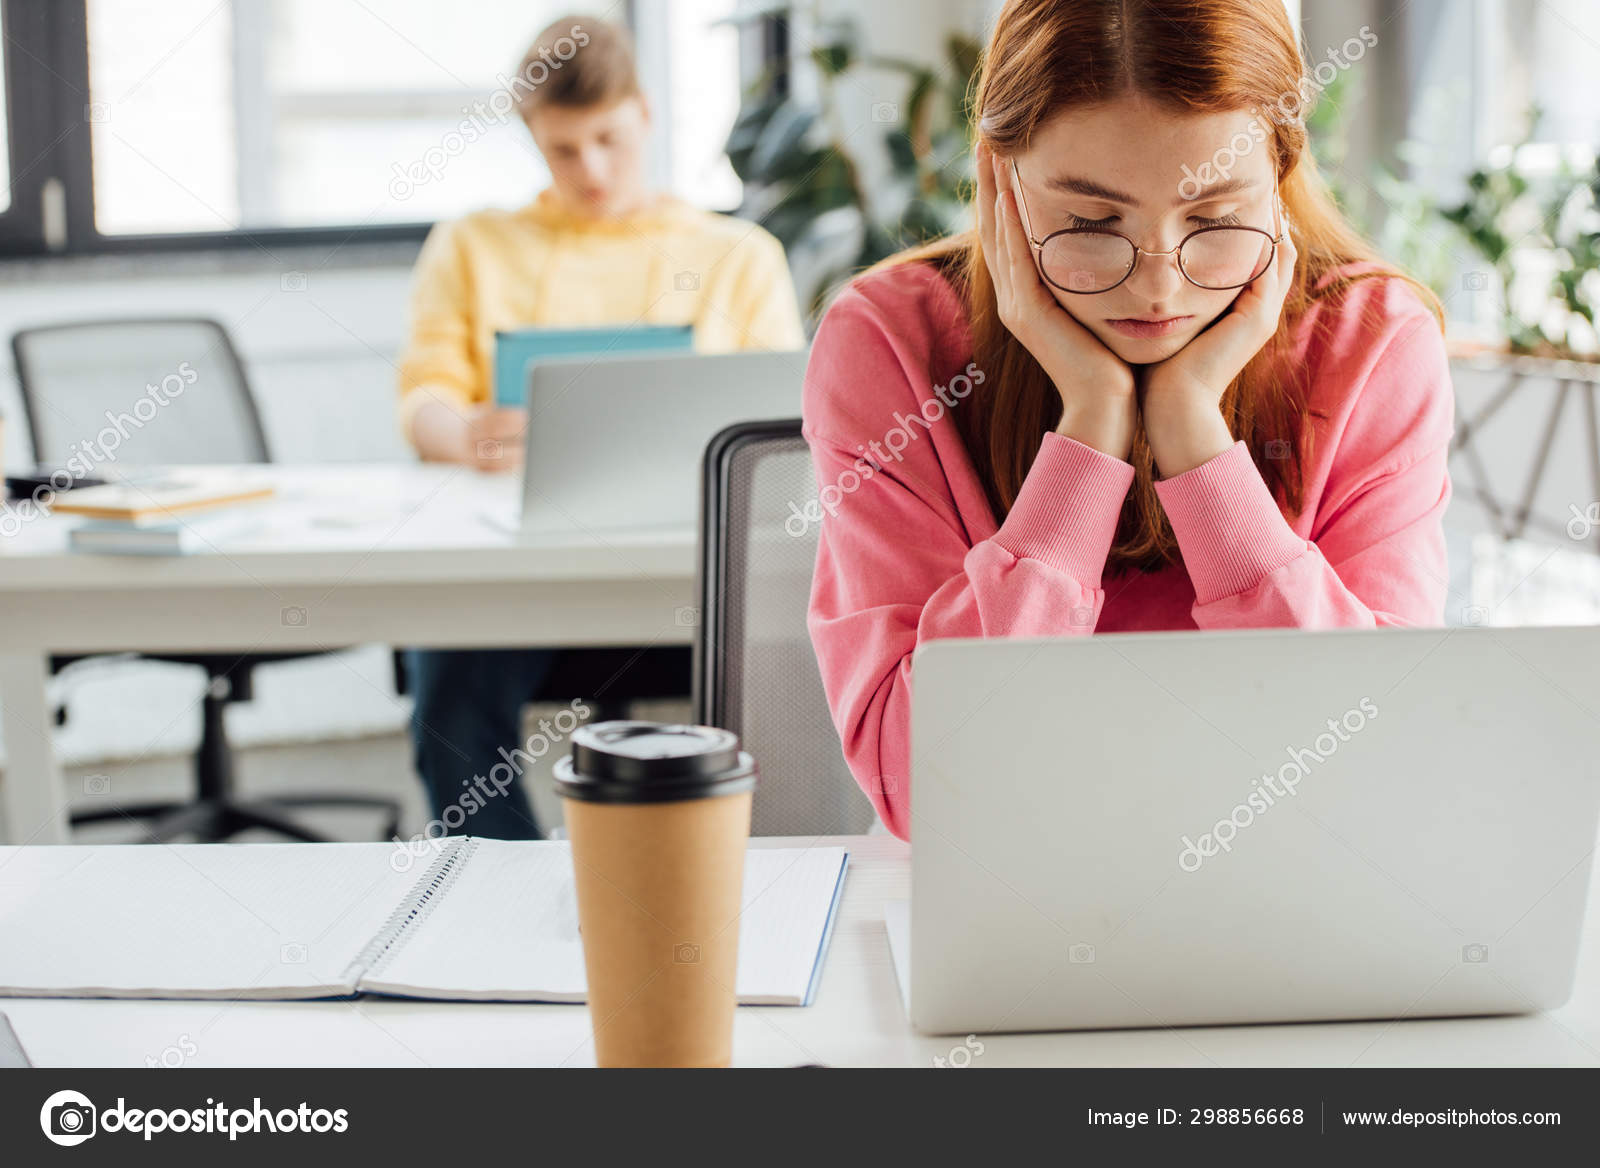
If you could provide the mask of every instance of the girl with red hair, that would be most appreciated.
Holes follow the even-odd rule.
[[[802,412],[818,480],[822,527],[808,622],[831,708],[852,770],[891,832],[910,838],[909,700],[914,649],[932,638],[1088,635],[1111,631],[1439,624],[1442,618],[1452,396],[1437,304],[1428,292],[1378,258],[1335,208],[1309,154],[1303,113],[1314,91],[1282,0],[1010,0],[997,18],[976,91],[977,229],[900,255],[857,278],[829,309],[813,345]]]

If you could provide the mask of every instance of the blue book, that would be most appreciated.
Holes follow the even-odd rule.
[[[116,520],[85,519],[69,531],[69,547],[73,552],[121,555],[186,555],[218,550],[220,546],[254,534],[265,527],[268,509],[246,506],[202,513],[153,524],[134,524]]]
[[[494,401],[499,407],[525,405],[527,368],[535,361],[656,352],[687,351],[692,350],[693,326],[633,325],[574,328],[532,328],[496,331],[494,367]]]

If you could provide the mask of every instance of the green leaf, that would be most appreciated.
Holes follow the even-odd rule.
[[[914,77],[907,100],[908,112],[907,122],[910,127],[916,128],[923,117],[929,116],[928,103],[935,93],[937,81],[935,74],[927,70],[921,70]]]
[[[747,161],[750,177],[745,181],[768,182],[798,173],[796,159],[810,153],[804,145],[805,137],[819,116],[816,110],[793,101],[785,101],[771,116],[762,128]]]
[[[796,245],[819,214],[816,208],[802,203],[781,203],[762,214],[756,221],[779,240],[787,249]]]
[[[814,63],[826,76],[835,77],[846,71],[852,63],[851,49],[848,45],[840,43],[815,47],[812,51],[811,56]]]
[[[781,99],[763,97],[748,102],[742,106],[731,129],[724,149],[736,174],[745,182],[760,182],[750,169],[750,159],[771,117],[782,105]]]
[[[896,128],[885,133],[884,139],[892,167],[898,173],[912,173],[916,167],[916,159],[910,135],[905,128]]]
[[[852,17],[847,16],[829,21],[817,32],[816,44],[811,53],[812,59],[825,78],[834,78],[845,72],[861,58],[860,48],[861,36],[858,22]]]
[[[946,54],[952,75],[958,79],[963,89],[978,69],[982,51],[982,47],[979,41],[963,34],[953,34],[946,40]]]

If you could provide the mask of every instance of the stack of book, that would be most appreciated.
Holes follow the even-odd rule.
[[[55,513],[84,519],[70,531],[69,544],[74,551],[139,555],[178,555],[210,550],[262,525],[261,509],[254,505],[273,496],[274,488],[262,479],[227,470],[208,469],[165,472],[159,476],[78,489],[57,496],[50,509]]]

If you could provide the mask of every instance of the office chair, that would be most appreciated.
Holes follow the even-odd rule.
[[[559,648],[545,680],[529,697],[529,702],[563,704],[576,699],[585,699],[590,711],[586,722],[596,722],[627,719],[634,700],[680,700],[691,692],[693,667],[693,647],[672,645],[639,648],[617,647]],[[396,649],[391,660],[395,685],[398,694],[410,693],[409,669],[403,651]]]
[[[737,732],[760,768],[752,809],[752,835],[859,834],[876,824],[876,815],[848,768],[829,710],[806,620],[819,531],[816,523],[797,525],[793,516],[818,494],[811,459],[798,420],[741,423],[721,431],[708,446],[702,467],[699,585],[701,619],[695,657],[695,702],[698,721]]]
[[[85,321],[20,330],[11,338],[20,394],[36,461],[49,467],[85,461],[84,444],[93,443],[95,465],[128,466],[260,463],[271,461],[264,431],[242,364],[225,329],[216,321],[200,318],[154,318]],[[380,839],[398,834],[399,801],[340,793],[243,800],[235,792],[233,754],[225,736],[224,711],[227,702],[251,699],[253,669],[260,664],[312,656],[314,652],[254,653],[160,653],[143,654],[151,659],[196,666],[206,671],[201,738],[194,760],[196,789],[193,801],[132,804],[73,813],[72,824],[123,819],[150,820],[145,840],[162,843],[191,832],[204,842],[223,840],[250,828],[262,828],[293,839],[316,842],[326,839],[289,816],[296,808],[331,807],[378,810],[384,817]],[[80,657],[54,657],[51,666],[58,670]],[[141,399],[157,404],[136,411]]]

